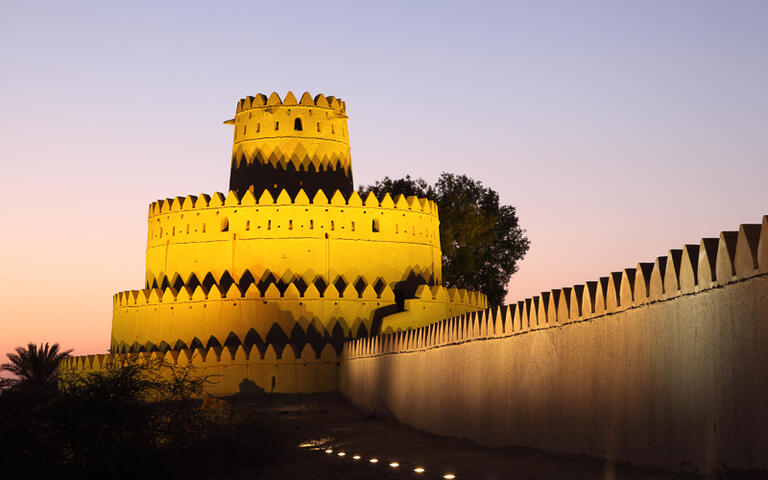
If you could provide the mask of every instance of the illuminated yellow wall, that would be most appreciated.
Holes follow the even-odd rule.
[[[226,123],[234,124],[233,158],[238,162],[243,161],[252,162],[258,152],[264,160],[274,162],[293,162],[297,168],[310,162],[317,166],[333,164],[338,161],[343,168],[348,169],[351,164],[346,109],[346,104],[338,99],[320,94],[313,99],[308,93],[304,93],[299,102],[290,91],[283,100],[274,92],[268,97],[262,94],[239,101],[234,119]],[[295,130],[296,118],[301,121],[302,130]]]
[[[173,348],[179,340],[189,347],[195,343],[195,339],[207,348],[211,335],[223,346],[232,333],[242,343],[251,329],[265,342],[271,330],[279,328],[286,338],[304,337],[311,326],[321,335],[332,332],[338,324],[344,337],[357,336],[362,324],[365,337],[370,332],[373,312],[382,307],[395,304],[395,296],[387,286],[379,297],[369,284],[360,296],[351,284],[340,294],[333,285],[328,286],[322,298],[312,283],[302,295],[294,284],[290,284],[282,295],[273,283],[262,295],[253,283],[247,291],[241,293],[236,285],[231,286],[224,299],[215,284],[206,296],[200,286],[190,295],[185,287],[177,294],[170,288],[127,292],[116,295],[113,316],[112,343],[113,351],[122,351],[124,347],[143,347],[148,351],[164,342]]]
[[[363,410],[390,413],[403,423],[437,434],[466,438],[482,444],[499,446],[518,445],[577,455],[584,454],[651,467],[712,473],[726,466],[739,470],[768,468],[768,304],[768,215],[758,224],[749,224],[671,251],[665,256],[573,287],[558,288],[509,305],[454,317],[421,328],[347,342],[342,356],[340,386],[342,392]]]
[[[426,285],[421,285],[413,298],[405,300],[404,311],[391,314],[385,317],[381,328],[381,333],[390,333],[423,327],[454,316],[487,308],[487,301],[485,296],[479,292],[467,291],[463,289],[447,288],[439,286],[430,287]]]
[[[271,332],[279,328],[278,336],[283,333],[287,343],[298,344],[297,355],[303,347],[311,328],[321,336],[335,331],[345,339],[366,336],[371,332],[374,313],[384,307],[395,305],[395,296],[388,286],[378,295],[369,284],[360,295],[351,284],[341,294],[331,284],[321,297],[314,285],[310,285],[303,294],[291,283],[282,295],[274,283],[262,294],[253,283],[246,292],[242,292],[233,284],[228,292],[222,293],[215,284],[206,296],[202,288],[198,286],[191,295],[185,287],[178,292],[170,288],[122,292],[114,296],[112,340],[111,349],[116,352],[176,348],[177,344],[184,349],[196,344],[206,348],[212,345],[226,346],[229,338],[233,347],[242,344],[251,330],[266,342]],[[486,304],[484,295],[462,290],[439,287],[421,287],[413,299],[406,300],[406,311],[383,316],[382,331],[397,331],[428,324],[451,316],[484,308]],[[322,342],[316,347],[318,356],[324,346]]]
[[[60,366],[61,371],[64,376],[71,372],[90,372],[102,370],[107,362],[124,360],[131,356],[141,362],[151,358],[182,366],[192,364],[196,375],[209,376],[210,383],[205,386],[206,392],[218,395],[231,395],[250,388],[247,384],[254,385],[268,393],[312,393],[332,390],[338,387],[338,355],[328,344],[319,357],[308,345],[297,355],[288,348],[279,359],[274,348],[270,345],[262,357],[254,348],[249,353],[241,346],[233,349],[225,348],[214,348],[198,350],[183,349],[178,351],[106,355],[93,355],[74,357],[63,360]]]
[[[172,285],[177,274],[185,282],[193,272],[200,281],[210,272],[217,280],[226,270],[236,279],[247,269],[258,279],[267,269],[278,278],[292,279],[296,274],[309,281],[319,275],[329,283],[342,275],[348,284],[363,276],[373,284],[379,278],[391,286],[413,274],[435,284],[441,282],[441,256],[439,240],[439,222],[436,205],[425,199],[385,196],[380,203],[372,194],[364,201],[354,192],[347,201],[340,193],[331,195],[330,201],[321,190],[311,201],[302,191],[292,199],[285,192],[274,199],[265,191],[258,200],[248,191],[241,200],[231,191],[226,198],[221,194],[182,197],[154,203],[149,208],[146,280],[148,286],[161,285],[165,276]]]

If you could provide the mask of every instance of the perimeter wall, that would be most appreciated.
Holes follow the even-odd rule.
[[[346,342],[342,355],[340,390],[364,410],[393,417],[416,428],[496,446],[526,446],[558,452],[599,456],[614,460],[681,471],[711,472],[725,469],[768,469],[768,223],[768,215],[758,224],[742,225],[738,232],[722,232],[719,238],[704,239],[697,245],[687,245],[652,263],[643,263],[583,285],[553,290],[515,304],[451,318],[419,329]]]

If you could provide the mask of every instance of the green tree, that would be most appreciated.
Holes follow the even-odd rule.
[[[498,193],[480,182],[463,175],[443,173],[433,186],[420,178],[414,179],[409,176],[399,179],[384,178],[373,185],[359,187],[359,193],[363,198],[371,191],[379,198],[387,193],[426,197],[437,202],[440,218],[440,238],[442,251],[443,285],[482,291],[486,295],[490,306],[501,305],[506,295],[509,279],[518,269],[517,262],[523,258],[529,249],[530,243],[521,227],[514,206],[500,205]]]
[[[0,371],[12,373],[16,378],[5,379],[3,385],[11,388],[43,388],[55,386],[59,367],[59,362],[70,355],[72,350],[61,351],[58,342],[50,346],[48,343],[37,345],[29,343],[26,348],[17,347],[14,353],[7,354],[9,362],[0,365]]]

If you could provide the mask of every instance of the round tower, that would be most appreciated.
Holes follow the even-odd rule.
[[[425,198],[368,194],[364,200],[353,189],[345,103],[332,97],[302,95],[300,102],[289,92],[282,101],[276,93],[239,100],[235,118],[224,123],[235,125],[230,192],[171,198],[151,204],[148,213],[145,289],[120,292],[114,296],[111,351],[119,356],[79,357],[63,363],[81,370],[99,370],[114,361],[162,359],[170,364],[191,365],[197,372],[218,377],[208,392],[227,395],[256,390],[285,393],[330,391],[339,388],[339,361],[346,340],[416,327],[486,307],[484,296],[441,286],[441,252],[437,204]]]
[[[241,196],[248,190],[257,195],[267,189],[275,197],[284,189],[293,197],[301,188],[311,197],[319,190],[326,192],[341,191],[346,197],[353,192],[353,184],[345,102],[333,97],[326,97],[320,94],[312,98],[306,91],[299,100],[289,91],[283,100],[274,92],[268,97],[262,94],[239,100],[234,118],[223,123],[234,125],[233,153],[229,188]]]

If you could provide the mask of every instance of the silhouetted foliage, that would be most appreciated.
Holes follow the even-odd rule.
[[[384,178],[373,185],[359,187],[359,193],[363,198],[372,191],[380,200],[384,194],[426,197],[437,202],[440,219],[440,237],[442,252],[443,282],[444,286],[479,290],[487,296],[489,306],[501,305],[506,295],[509,279],[518,269],[517,262],[523,258],[529,249],[530,243],[519,223],[515,207],[499,204],[499,194],[483,184],[464,175],[443,173],[433,186],[422,179],[413,179],[409,176],[399,179]]]
[[[275,460],[278,450],[274,438],[247,418],[232,414],[230,409],[201,409],[199,397],[208,377],[195,375],[191,366],[172,365],[158,360],[139,362],[137,357],[128,357],[107,364],[103,369],[83,374],[72,371],[61,371],[58,389],[45,396],[29,395],[25,389],[14,386],[3,391],[0,397],[0,463],[5,478],[32,477],[54,474],[68,478],[127,478],[167,476],[171,478],[238,478],[244,474],[252,474],[262,466]],[[249,455],[244,455],[239,445],[247,446]]]
[[[7,354],[8,362],[0,365],[0,371],[12,373],[16,377],[3,379],[0,387],[11,388],[20,388],[37,391],[39,393],[46,391],[55,390],[58,369],[60,361],[69,356],[72,350],[61,351],[59,346],[56,342],[51,346],[47,343],[38,346],[29,342],[26,348],[17,347],[14,353]]]

